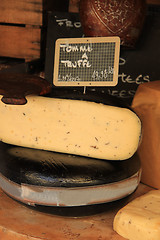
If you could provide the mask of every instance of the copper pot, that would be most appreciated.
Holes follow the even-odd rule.
[[[121,40],[121,45],[133,47],[137,41],[141,32],[146,14],[146,0],[80,0],[80,17],[83,29],[85,36],[92,37],[116,36],[119,36]]]

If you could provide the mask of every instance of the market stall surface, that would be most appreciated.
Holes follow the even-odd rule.
[[[118,210],[129,202],[133,199],[144,194],[152,189],[144,184],[140,184],[137,190],[130,196],[115,202],[98,205],[83,207],[74,208],[70,207],[69,208],[63,207],[64,208],[51,207],[39,207],[37,208],[33,207],[29,207],[18,202],[14,200],[9,197],[0,189],[0,239],[7,240],[76,240],[123,240],[124,238],[120,236],[114,231],[112,226],[114,217]]]

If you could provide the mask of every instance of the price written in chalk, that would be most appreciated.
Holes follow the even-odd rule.
[[[53,84],[57,86],[113,86],[117,85],[118,81],[119,52],[120,46],[120,39],[117,37],[108,37],[104,38],[98,37],[100,38],[85,38],[63,39],[58,39],[56,43],[55,56],[54,74],[53,79]]]
[[[107,79],[109,74],[114,74],[114,68],[113,68],[109,66],[109,68],[101,71],[95,70],[94,71],[92,75],[92,79],[94,80],[98,80],[96,81],[100,80]]]

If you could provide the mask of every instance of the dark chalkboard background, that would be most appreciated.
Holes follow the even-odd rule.
[[[110,94],[124,99],[126,103],[130,104],[132,100],[136,90],[139,85],[145,82],[157,80],[160,80],[160,6],[149,6],[146,18],[145,26],[138,42],[135,49],[123,49],[121,46],[120,56],[118,85],[114,87],[97,87],[96,90],[99,91],[104,91]],[[61,38],[67,38],[82,37],[83,33],[80,22],[78,13],[72,13],[64,12],[63,14],[58,12],[49,13],[48,21],[47,44],[46,52],[45,69],[45,76],[48,81],[52,83],[53,79],[54,54],[55,44],[56,39]]]
[[[48,20],[47,39],[46,55],[45,66],[45,77],[48,81],[52,83],[53,81],[53,70],[54,62],[55,44],[56,40],[60,38],[73,38],[73,37],[77,38],[82,37],[83,34],[80,21],[79,19],[79,15],[77,13],[73,13],[63,12],[65,13],[57,12],[49,12],[48,16]]]

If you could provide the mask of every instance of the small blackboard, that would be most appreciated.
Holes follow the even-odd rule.
[[[56,42],[55,56],[54,65],[54,73],[53,82],[55,86],[116,86],[118,82],[119,55],[120,47],[120,37],[98,37],[96,38],[81,38],[59,39]]]

